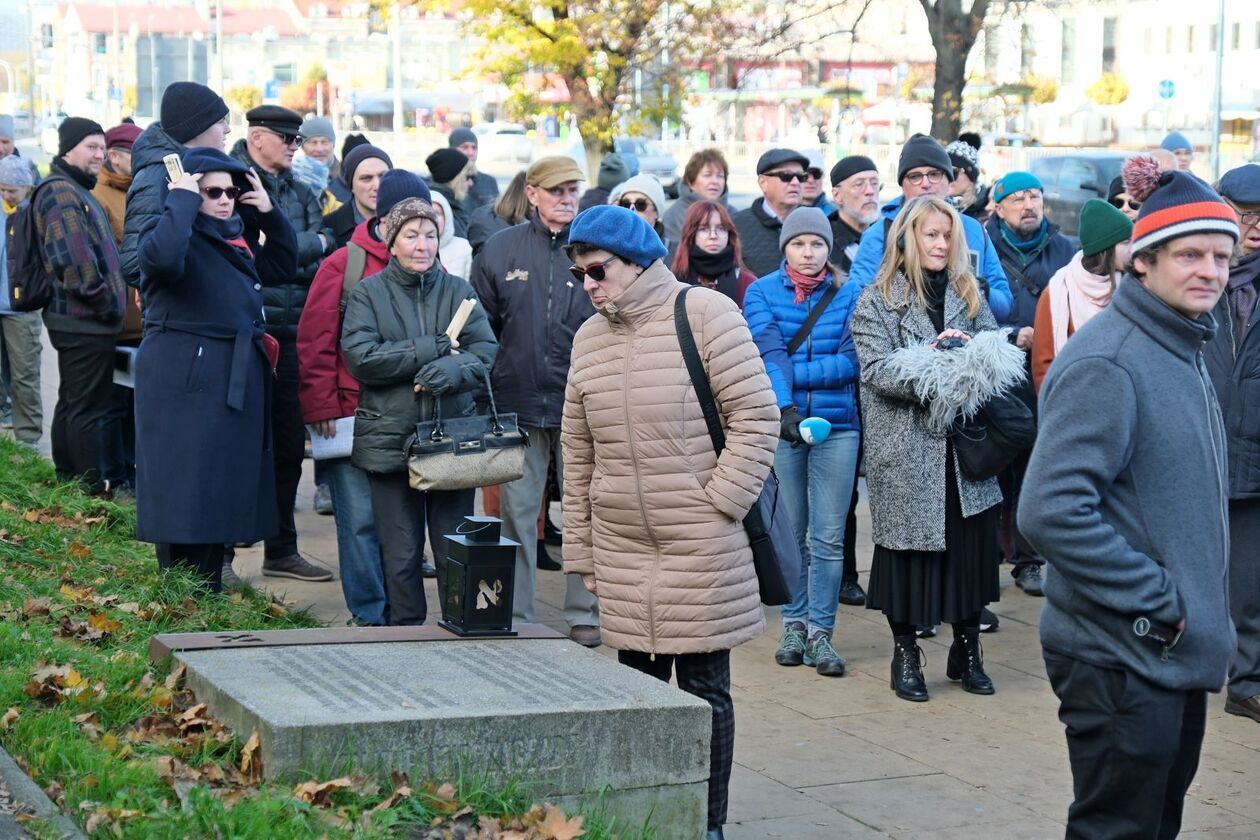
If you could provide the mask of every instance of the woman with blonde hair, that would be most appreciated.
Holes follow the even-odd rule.
[[[999,598],[997,527],[1001,494],[996,479],[973,481],[961,472],[949,432],[957,416],[969,416],[992,397],[1020,382],[1025,376],[1023,354],[1000,332],[971,268],[960,215],[943,199],[927,195],[908,202],[891,225],[880,272],[857,300],[850,326],[860,363],[866,471],[875,546],[866,606],[884,612],[895,638],[890,687],[903,699],[920,702],[929,699],[913,628],[949,622],[955,637],[948,655],[947,676],[973,694],[993,694],[994,686],[984,671],[978,633],[982,607]]]

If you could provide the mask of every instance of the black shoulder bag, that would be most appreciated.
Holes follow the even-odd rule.
[[[776,475],[772,469],[768,475],[757,500],[744,519],[743,524],[748,535],[763,604],[777,606],[789,603],[798,589],[802,559],[786,503],[781,497]],[[725,436],[714,397],[688,320],[685,299],[692,286],[680,290],[675,302],[675,325],[681,351],[706,422],[715,451],[720,456],[725,447]]]

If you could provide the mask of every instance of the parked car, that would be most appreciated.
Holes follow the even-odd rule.
[[[679,195],[678,161],[672,154],[661,148],[657,141],[646,138],[615,138],[614,149],[619,154],[632,154],[638,159],[639,172],[653,175],[661,182],[667,197],[676,199]]]
[[[528,164],[532,159],[534,152],[534,142],[528,135],[525,127],[518,124],[499,122],[486,122],[473,126],[472,131],[478,136],[479,159],[505,161]]]
[[[1047,217],[1058,224],[1065,236],[1079,237],[1079,213],[1085,202],[1092,198],[1106,198],[1110,182],[1121,173],[1122,166],[1131,153],[1118,151],[1099,150],[1068,153],[1037,158],[1031,161],[1030,171],[1042,181],[1044,189],[1044,205]]]

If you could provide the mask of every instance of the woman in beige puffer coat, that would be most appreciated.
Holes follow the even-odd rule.
[[[725,817],[734,728],[728,650],[763,633],[765,624],[751,552],[742,521],[760,493],[777,445],[780,414],[760,356],[737,305],[720,293],[694,288],[686,298],[689,321],[726,430],[726,449],[717,457],[679,347],[674,318],[674,301],[684,286],[664,266],[665,249],[652,229],[631,211],[608,205],[587,209],[571,225],[569,249],[578,276],[598,311],[575,335],[563,417],[565,572],[578,574],[599,599],[603,642],[619,650],[619,661],[666,681],[675,670],[679,687],[706,700],[714,707],[709,808],[710,837],[719,837]]]

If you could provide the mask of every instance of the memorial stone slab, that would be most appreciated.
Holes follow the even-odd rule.
[[[699,839],[705,833],[711,710],[706,702],[564,639],[515,639],[511,640],[406,642],[176,651],[175,656],[187,665],[187,685],[215,716],[230,724],[245,739],[255,728],[260,734],[263,772],[267,779],[290,780],[339,774],[351,768],[372,773],[401,769],[417,777],[452,778],[458,770],[487,773],[495,783],[514,778],[531,784],[534,795],[562,805],[602,802],[608,813],[637,826],[650,814],[661,838]]]

